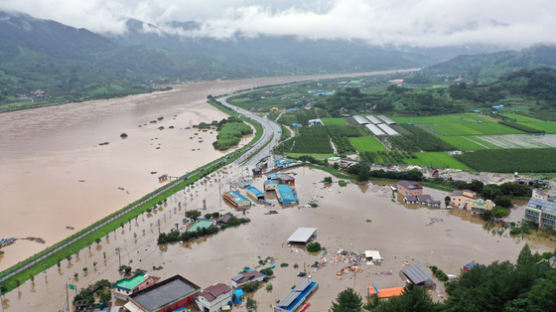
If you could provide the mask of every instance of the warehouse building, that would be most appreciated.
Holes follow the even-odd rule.
[[[195,298],[200,293],[200,287],[179,275],[178,275],[157,283],[138,292],[134,293],[129,296],[129,302],[123,306],[130,312],[169,312],[186,307],[192,304]]]
[[[249,186],[247,189],[247,195],[256,201],[263,201],[264,203],[265,198],[264,193],[255,187],[253,186]]]
[[[407,266],[401,270],[400,275],[408,282],[412,284],[417,286],[428,287],[433,287],[434,283],[431,275],[424,271],[420,265],[416,264],[412,264]]]
[[[294,288],[291,291],[291,292],[274,307],[274,312],[287,312],[296,311],[307,299],[318,287],[318,283],[309,279],[305,279]]]
[[[299,201],[294,190],[289,186],[285,184],[278,184],[275,190],[278,200],[281,204],[286,205],[298,204],[300,202]]]
[[[233,206],[237,208],[248,208],[251,206],[251,202],[244,196],[242,195],[237,191],[227,191],[223,196],[223,198]]]

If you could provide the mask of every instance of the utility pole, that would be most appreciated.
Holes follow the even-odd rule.
[[[157,220],[158,228],[158,233],[160,236],[161,231],[160,230],[160,219]]]
[[[121,266],[121,262],[120,251],[120,247],[116,247],[118,248],[115,248],[115,250],[118,254],[119,267],[118,268],[122,267]]]
[[[72,311],[70,309],[69,292],[68,290],[69,286],[67,282],[65,285],[66,296],[67,310],[68,312]]]

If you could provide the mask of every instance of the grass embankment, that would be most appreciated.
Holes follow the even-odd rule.
[[[59,262],[89,246],[97,240],[102,238],[124,224],[132,220],[136,217],[165,199],[216,170],[230,163],[239,157],[253,144],[261,138],[262,134],[262,126],[249,118],[242,117],[242,119],[252,124],[256,129],[256,135],[250,143],[238,150],[232,153],[222,157],[199,168],[188,174],[188,180],[183,180],[184,176],[177,180],[171,188],[147,201],[124,215],[105,225],[61,250],[53,254],[20,273],[13,276],[0,284],[5,292],[10,291],[30,278],[55,265]],[[166,186],[164,186],[144,196],[140,199],[96,222],[86,228],[15,265],[7,269],[0,273],[0,277],[9,274],[21,266],[32,262],[44,255],[59,247],[64,245],[73,239],[96,227],[115,216],[123,212],[130,207],[150,197]],[[213,100],[208,103],[224,112],[233,116],[237,116],[237,114]]]

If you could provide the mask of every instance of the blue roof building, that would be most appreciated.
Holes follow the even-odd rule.
[[[305,279],[300,283],[283,299],[274,307],[274,312],[289,312],[294,311],[302,305],[306,300],[318,287],[318,283],[309,279]]]

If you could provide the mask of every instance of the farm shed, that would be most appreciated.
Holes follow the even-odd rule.
[[[359,115],[355,115],[354,117],[353,115],[353,118],[358,124],[363,125],[369,124],[369,121],[365,118],[364,117]]]
[[[402,269],[400,274],[411,283],[418,286],[423,286],[428,287],[434,285],[431,275],[424,271],[420,265],[416,264],[412,264]]]
[[[130,295],[130,300],[124,307],[130,311],[155,312],[169,312],[190,305],[200,290],[200,287],[179,275],[175,275],[175,276],[155,284],[140,291]]]
[[[372,115],[367,115],[366,118],[373,124],[377,124],[382,122],[379,119]]]
[[[375,125],[371,124],[366,124],[365,126],[373,135],[378,136],[383,136],[387,134],[382,131],[382,130]]]
[[[389,126],[385,124],[377,124],[378,127],[388,135],[392,136],[397,135],[399,135],[400,134]]]
[[[316,237],[316,233],[317,229],[315,228],[311,228],[301,227],[303,228],[298,228],[288,239],[288,243],[300,243],[307,244],[308,242]]]
[[[379,118],[385,123],[389,125],[396,125],[396,122],[389,118],[384,115],[378,115],[378,119]]]

